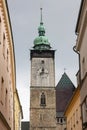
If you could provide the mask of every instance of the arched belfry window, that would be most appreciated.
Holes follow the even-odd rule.
[[[41,101],[40,105],[42,106],[46,106],[46,98],[44,93],[42,93],[41,96]]]

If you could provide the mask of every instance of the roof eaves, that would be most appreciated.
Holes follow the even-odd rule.
[[[84,1],[85,0],[82,0],[81,3],[78,15],[76,26],[75,33],[77,34],[78,33],[78,29],[80,17],[82,9],[82,8]]]
[[[14,67],[15,71],[14,69],[15,77],[15,87],[16,85],[16,66],[15,53],[14,41],[13,37],[12,28],[10,17],[9,8],[8,9],[8,4],[7,0],[5,0],[5,3],[7,11],[8,18],[10,30],[12,41],[13,45],[13,49],[14,59]]]

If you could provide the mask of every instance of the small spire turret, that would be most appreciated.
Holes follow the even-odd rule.
[[[45,29],[43,25],[42,16],[42,8],[40,8],[41,12],[41,14],[40,25],[38,29],[39,36],[45,36]]]

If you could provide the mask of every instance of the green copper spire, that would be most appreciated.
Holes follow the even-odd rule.
[[[50,45],[50,44],[47,37],[45,35],[45,29],[43,24],[42,15],[42,8],[40,9],[41,11],[41,15],[40,26],[38,27],[38,31],[39,35],[36,39],[35,37],[34,44],[34,49],[39,50],[49,50],[51,48]]]
[[[45,29],[43,25],[42,16],[42,7],[41,9],[41,18],[40,25],[38,29],[39,36],[45,36]]]

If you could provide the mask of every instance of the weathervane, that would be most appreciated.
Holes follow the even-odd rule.
[[[64,68],[64,72],[66,72],[66,68]]]

